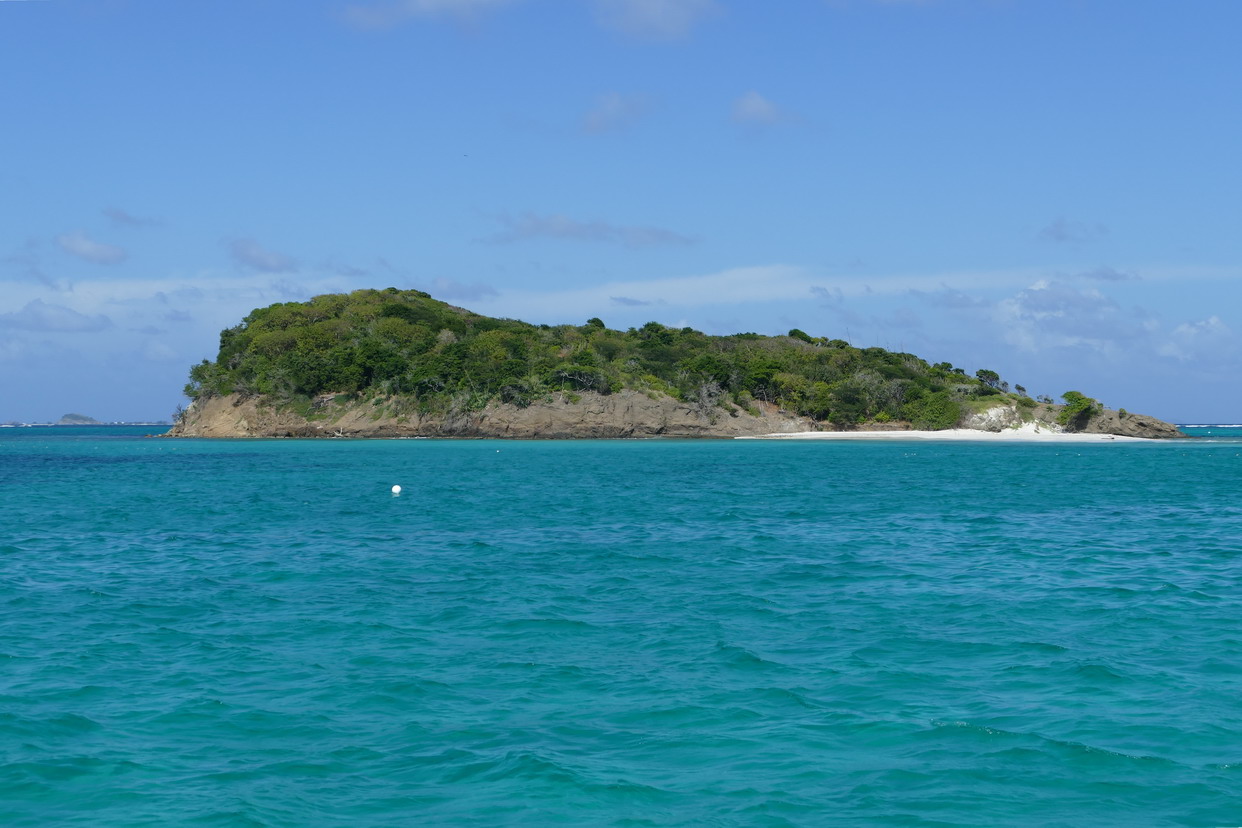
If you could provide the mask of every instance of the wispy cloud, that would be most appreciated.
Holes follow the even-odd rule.
[[[982,297],[943,285],[939,290],[927,291],[916,289],[909,290],[909,294],[930,306],[955,310],[985,307],[990,303]]]
[[[698,23],[719,10],[717,0],[595,0],[597,16],[602,24],[625,34],[641,38],[663,40],[674,39],[685,35]]]
[[[768,125],[775,124],[788,119],[788,115],[773,103],[756,91],[752,90],[735,99],[731,108],[731,117],[733,121],[740,124],[759,125]]]
[[[824,4],[831,7],[842,8],[847,8],[853,5],[880,5],[903,6],[913,6],[930,5],[934,4],[937,0],[823,0]]]
[[[593,134],[622,130],[631,126],[645,113],[648,107],[647,100],[641,95],[625,95],[615,92],[610,92],[601,96],[583,119],[583,131]]]
[[[105,208],[101,211],[103,215],[116,225],[121,226],[135,227],[154,226],[159,224],[159,221],[149,218],[138,217],[116,206],[111,206]]]
[[[1065,349],[1085,349],[1092,352],[1093,357],[1109,354],[1115,355],[1123,345],[1149,338],[1149,328],[1143,316],[1124,312],[1117,302],[1096,288],[1081,289],[1066,282],[1054,280],[1040,280],[996,304],[993,313],[997,330],[1008,343],[1023,351],[1034,353]]]
[[[603,26],[641,39],[670,40],[684,36],[703,20],[721,9],[718,0],[593,0],[597,20]],[[417,19],[444,19],[462,22],[474,22],[491,12],[505,6],[517,4],[521,0],[387,0],[383,2],[355,2],[344,9],[344,20],[361,29],[384,30]]]
[[[854,310],[847,304],[844,293],[839,286],[829,288],[821,285],[816,285],[809,288],[809,293],[817,300],[820,306],[832,312],[841,323],[849,325],[856,325],[866,321],[866,317]]]
[[[56,237],[56,243],[63,251],[83,260],[98,264],[114,264],[124,261],[127,257],[127,253],[123,248],[105,243],[96,242],[80,231],[61,235]]]
[[[494,243],[509,243],[539,239],[556,239],[560,240],[619,244],[628,248],[640,248],[667,245],[685,245],[693,243],[693,239],[670,230],[648,226],[623,226],[600,221],[581,221],[562,215],[540,215],[532,213],[525,213],[518,216],[502,216],[498,219],[505,229],[485,240]]]
[[[801,268],[776,265],[733,269],[715,273],[654,280],[615,281],[565,290],[506,290],[504,294],[489,303],[494,312],[517,318],[537,320],[571,319],[596,315],[604,308],[635,308],[658,305],[672,307],[679,312],[688,309],[786,301],[807,301],[815,281],[811,273]]]
[[[11,268],[23,278],[40,283],[54,290],[65,290],[69,285],[61,285],[48,274],[42,266],[38,252],[38,244],[33,240],[28,240],[24,246],[16,252],[0,259],[0,264]]]
[[[374,29],[390,28],[411,19],[420,18],[449,18],[468,21],[496,8],[510,4],[514,0],[395,0],[394,2],[360,3],[348,6],[345,11],[345,17],[350,23],[361,28]]]
[[[229,252],[234,261],[243,266],[268,273],[281,273],[295,271],[297,266],[295,260],[287,256],[264,247],[252,238],[240,238],[229,243]]]
[[[1011,300],[1014,308],[1024,317],[1036,319],[1059,318],[1076,318],[1085,313],[1093,313],[1105,308],[1117,308],[1115,302],[1094,288],[1082,290],[1061,282],[1042,280],[1021,291]]]
[[[1183,362],[1201,358],[1214,352],[1231,351],[1236,349],[1236,342],[1232,329],[1215,314],[1205,319],[1183,323],[1174,328],[1165,342],[1161,344],[1158,350],[1160,355],[1172,358]]]
[[[0,314],[0,327],[47,333],[78,333],[102,331],[112,326],[111,318],[101,314],[89,316],[60,305],[48,304],[39,299],[33,299],[20,310],[12,313]]]
[[[976,313],[989,313],[996,300],[972,302],[968,298],[971,294],[1019,289],[1040,277],[1030,270],[878,275],[862,277],[829,277],[817,270],[796,266],[775,264],[729,269],[711,273],[649,280],[619,280],[567,290],[529,290],[506,288],[503,293],[487,302],[493,311],[514,318],[553,319],[595,315],[607,307],[638,307],[625,302],[638,296],[640,301],[685,312],[732,305],[748,308],[775,303],[795,303],[798,307],[822,306],[836,313],[847,311],[851,299],[888,301],[917,292],[955,291],[961,295],[946,294],[936,298],[948,302],[956,301],[975,309]]]
[[[430,284],[423,287],[426,291],[440,300],[476,301],[500,295],[493,286],[481,283],[463,283],[443,278],[436,278]]]
[[[1038,237],[1040,241],[1055,243],[1082,243],[1096,241],[1108,235],[1108,228],[1099,222],[1091,223],[1072,221],[1061,216],[1039,231]]]
[[[1077,278],[1099,281],[1113,282],[1128,281],[1135,281],[1141,279],[1136,274],[1120,271],[1111,267],[1100,267],[1091,270],[1076,274]]]

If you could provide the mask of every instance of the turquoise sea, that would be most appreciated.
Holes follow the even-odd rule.
[[[144,437],[147,428],[0,428],[0,825],[406,826],[1242,825],[1242,429],[1218,429],[1198,442],[1075,445],[717,441],[177,441]]]

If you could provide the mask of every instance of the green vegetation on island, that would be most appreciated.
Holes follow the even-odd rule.
[[[730,403],[755,413],[759,401],[842,427],[901,420],[921,429],[953,428],[965,411],[991,406],[1001,395],[1028,409],[1036,404],[1019,385],[1014,393],[995,371],[979,370],[974,377],[946,362],[931,364],[916,356],[875,347],[857,348],[840,339],[815,337],[794,328],[785,337],[746,333],[715,337],[690,328],[671,328],[655,322],[623,331],[610,329],[597,317],[581,325],[541,325],[484,316],[439,301],[420,291],[391,288],[330,295],[253,310],[239,325],[222,331],[218,359],[193,366],[185,393],[194,400],[227,395],[258,396],[309,415],[324,394],[366,398],[395,411],[476,411],[495,401],[525,407],[558,394],[614,393],[627,388],[686,401],[705,410]]]
[[[91,417],[77,413],[67,413],[60,418],[56,425],[101,425],[99,421]]]

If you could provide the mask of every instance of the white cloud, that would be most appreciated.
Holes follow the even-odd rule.
[[[1218,316],[1213,315],[1205,319],[1181,324],[1174,328],[1169,338],[1159,346],[1158,351],[1160,355],[1183,361],[1197,359],[1232,346],[1234,342],[1233,332]]]
[[[1174,330],[1174,334],[1188,338],[1214,337],[1232,334],[1230,329],[1216,314],[1200,321],[1181,324]]]
[[[392,27],[413,18],[455,18],[461,20],[469,20],[493,9],[513,2],[513,0],[397,0],[396,2],[355,4],[346,8],[345,15],[349,22],[361,28],[382,29]]]
[[[615,92],[609,92],[599,98],[594,106],[583,119],[583,127],[586,132],[596,134],[628,128],[644,114],[647,108],[646,98],[635,95],[625,95]]]
[[[127,256],[126,251],[119,247],[94,241],[80,231],[61,235],[56,238],[56,243],[63,251],[86,261],[99,264],[115,264],[125,260]]]
[[[1131,358],[1137,353],[1153,354],[1160,324],[1152,315],[1138,308],[1126,310],[1110,297],[1095,288],[1081,289],[1065,282],[1040,280],[1013,296],[999,302],[993,312],[993,319],[1000,336],[1020,350],[1032,353],[1047,352],[1057,349],[1070,349],[1093,360],[1101,358],[1116,360]]]
[[[290,272],[296,270],[296,262],[289,257],[261,246],[258,242],[250,238],[243,238],[232,241],[229,245],[229,250],[232,257],[237,263],[263,272],[274,273]]]
[[[671,39],[684,35],[701,21],[719,9],[716,0],[596,0],[595,5],[600,22],[604,25],[632,36],[653,39]]]
[[[1080,290],[1066,284],[1047,280],[1040,280],[1010,300],[1013,307],[1024,317],[1038,320],[1074,317],[1096,313],[1105,308],[1115,308],[1116,304],[1097,289]]]

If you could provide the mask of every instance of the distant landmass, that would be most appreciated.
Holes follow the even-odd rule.
[[[61,426],[166,426],[171,424],[167,421],[120,421],[102,422],[83,415],[70,413],[65,415],[59,420],[55,422],[34,422],[12,421],[0,423],[0,428],[46,427]]]
[[[55,425],[100,425],[101,423],[95,419],[85,415],[74,413],[67,413],[60,418]]]
[[[254,310],[237,325],[221,332],[218,358],[193,366],[185,392],[193,401],[179,416],[170,435],[224,437],[316,436],[541,437],[725,437],[805,431],[973,428],[994,431],[1033,422],[1053,430],[1145,437],[1184,437],[1176,426],[1150,417],[1107,409],[1080,391],[1064,391],[1060,406],[985,368],[970,374],[962,368],[880,348],[857,348],[842,339],[812,336],[795,328],[782,337],[748,333],[720,336],[654,323],[617,331],[595,317],[580,325],[539,325],[481,315],[434,299],[423,291],[389,289],[326,295]]]

